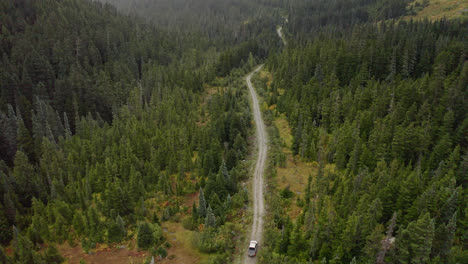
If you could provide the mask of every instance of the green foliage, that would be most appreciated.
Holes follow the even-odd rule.
[[[65,259],[62,257],[58,251],[55,246],[49,246],[45,252],[44,255],[44,261],[45,259],[46,263],[49,263],[54,264],[52,263],[58,264],[64,262]]]
[[[0,205],[0,244],[3,245],[7,245],[10,241],[12,238],[13,232],[12,234],[12,229],[9,224],[4,214],[3,208]]]
[[[200,188],[199,193],[199,206],[197,210],[198,216],[204,218],[206,216],[206,212],[207,208],[206,201],[202,188]]]
[[[396,247],[397,247],[397,252],[396,257],[400,263],[427,263],[430,259],[430,255],[432,244],[434,237],[434,222],[430,218],[429,214],[427,213],[422,216],[415,222],[411,222],[406,229],[402,230],[398,236]]]
[[[154,235],[152,227],[146,222],[144,222],[139,225],[137,239],[137,243],[138,247],[143,249],[147,249],[153,246],[156,241],[156,239]]]
[[[240,226],[237,226],[227,221],[224,225],[217,228],[209,227],[204,228],[203,231],[195,233],[192,242],[193,246],[202,252],[207,253],[233,253],[235,249],[235,244],[231,242],[240,232],[244,232]]]
[[[161,246],[156,249],[156,253],[157,255],[163,257],[161,258],[166,258],[168,254],[166,249],[163,247]]]
[[[15,238],[15,249],[14,254],[12,258],[12,263],[55,263],[59,264],[64,262],[64,258],[59,253],[55,246],[51,245],[41,254],[40,254],[35,251],[35,247],[33,243],[26,237],[22,236],[21,234],[17,234]],[[0,251],[0,259],[2,258],[2,254]]]
[[[257,56],[265,53],[265,51],[260,51],[258,43],[254,40],[250,40],[238,46],[221,54],[218,63],[215,67],[216,67],[216,73],[220,76],[225,76],[229,74],[233,68],[236,68],[240,66],[249,59],[253,54]],[[255,65],[249,65],[251,69]]]
[[[264,85],[265,98],[275,96],[275,100],[266,100],[275,115],[284,114],[292,128],[293,137],[291,151],[305,162],[317,161],[319,172],[310,179],[298,204],[303,210],[294,222],[289,221],[283,208],[288,205],[287,190],[273,189],[270,193],[271,226],[266,231],[265,259],[261,263],[280,261],[298,263],[303,262],[350,263],[375,263],[378,256],[383,258],[376,263],[449,263],[452,254],[463,256],[465,239],[466,216],[458,213],[466,211],[467,199],[460,196],[462,190],[466,194],[466,177],[459,175],[467,144],[457,133],[465,128],[466,112],[466,100],[458,97],[466,91],[466,55],[464,51],[466,28],[461,21],[415,22],[383,22],[378,26],[366,22],[371,17],[355,18],[359,24],[338,23],[342,18],[330,18],[321,22],[332,31],[320,30],[320,34],[308,34],[310,26],[318,21],[308,20],[320,15],[309,15],[292,8],[300,16],[290,17],[288,28],[293,37],[285,51],[270,56],[267,66],[274,78],[271,85]],[[336,3],[317,1],[313,3],[296,4],[308,11],[312,6],[318,10],[328,6],[328,12],[347,13],[333,8]],[[351,7],[366,12],[384,7],[383,2],[375,1],[375,5],[364,3]],[[395,211],[398,216],[392,231],[384,237],[384,227],[388,226]],[[272,148],[282,144],[275,141],[277,134],[272,128]],[[441,28],[454,30],[449,35]],[[444,44],[437,42],[441,38],[446,38]],[[374,13],[380,19],[386,15]],[[463,81],[464,89],[458,85]],[[308,248],[302,250],[304,242]],[[455,254],[453,248],[460,248]]]
[[[111,243],[118,243],[122,241],[125,237],[126,236],[126,232],[125,225],[122,218],[118,215],[115,221],[111,222],[110,227],[109,226],[107,235],[108,237],[108,241]]]
[[[81,213],[80,212],[76,212],[73,218],[72,224],[75,231],[78,235],[83,235],[86,230],[85,222]]]
[[[0,246],[0,261],[3,263],[7,264],[12,263],[9,257],[6,255],[4,250],[2,246]]]
[[[229,76],[223,82],[227,86],[206,98],[203,89],[218,74],[241,74],[255,63],[255,58],[265,57],[268,47],[275,46],[272,16],[263,14],[261,20],[256,11],[263,5],[244,0],[241,5],[214,1],[205,8],[196,7],[200,13],[207,11],[214,19],[206,25],[192,9],[175,8],[166,13],[156,2],[139,11],[148,10],[159,19],[172,20],[183,14],[184,18],[171,23],[157,23],[158,29],[146,20],[120,14],[113,6],[93,1],[73,0],[64,2],[36,1],[27,0],[0,5],[0,20],[5,38],[0,39],[0,87],[0,157],[9,168],[2,168],[0,195],[8,225],[18,225],[35,244],[81,240],[84,250],[88,251],[98,243],[115,243],[126,239],[126,229],[135,230],[137,221],[146,222],[150,214],[154,223],[159,223],[158,214],[164,220],[178,220],[180,207],[178,203],[154,209],[147,200],[173,200],[173,196],[194,193],[194,186],[205,188],[207,178],[212,187],[204,199],[202,190],[198,209],[194,206],[191,229],[205,221],[207,208],[211,205],[208,222],[219,227],[224,223],[231,205],[230,197],[240,197],[238,207],[245,203],[244,196],[237,196],[238,175],[245,175],[238,161],[247,155],[247,142],[250,126],[250,113],[240,80],[236,84]],[[198,108],[203,105],[203,117],[198,116]],[[173,28],[189,21],[189,27]],[[224,23],[226,18],[240,27]],[[244,24],[253,13],[257,17]],[[166,7],[180,4],[170,1]],[[143,3],[135,0],[135,6]]]
[[[282,198],[287,199],[291,198],[295,195],[294,194],[290,189],[289,185],[287,186],[282,190],[281,189],[280,195]]]
[[[160,246],[162,234],[157,215],[165,222],[180,218],[179,196],[195,193],[200,186],[198,206],[194,203],[191,218],[184,218],[184,227],[192,229],[205,222],[205,229],[194,237],[201,252],[216,253],[211,262],[227,262],[240,230],[229,222],[234,210],[244,207],[249,193],[238,184],[249,175],[240,160],[247,157],[252,123],[242,75],[270,53],[267,65],[274,77],[270,87],[262,80],[261,93],[269,107],[264,118],[270,124],[277,113],[284,113],[293,129],[293,152],[304,161],[317,161],[320,167],[318,176],[311,178],[301,202],[302,212],[294,222],[285,217],[284,205],[294,195],[288,188],[280,191],[273,209],[273,222],[262,259],[265,263],[338,262],[372,262],[379,252],[384,228],[394,212],[399,213],[395,249],[386,256],[396,262],[463,262],[467,237],[466,189],[467,155],[466,84],[468,77],[465,47],[466,25],[457,21],[365,23],[399,17],[405,13],[406,0],[377,1],[252,1],[248,0],[158,1],[114,1],[120,8],[143,15],[149,21],[119,14],[114,7],[93,1],[74,0],[66,1],[6,1],[0,6],[2,37],[0,41],[0,194],[2,205],[0,228],[2,243],[9,243],[12,225],[19,226],[12,262],[36,263],[61,261],[54,247],[49,247],[44,254],[36,253],[37,245],[80,239],[85,252],[102,242],[117,243],[127,239],[127,231],[137,230],[137,244],[141,248]],[[280,42],[274,31],[282,12],[287,12],[289,21],[283,25],[290,44],[283,51],[276,52]],[[273,165],[285,166],[286,158],[277,136],[272,136]],[[218,87],[216,92],[205,93],[206,82]],[[169,200],[169,205],[152,207],[155,200]],[[149,20],[165,30],[156,29]]]
[[[215,46],[220,48],[233,43],[239,44],[249,40],[255,39],[265,47],[274,47],[278,44],[275,29],[275,23],[278,19],[278,6],[286,7],[286,1],[267,1],[233,0],[220,1],[214,0],[206,0],[194,2],[188,0],[174,1],[166,0],[152,1],[138,0],[131,2],[124,0],[100,0],[103,2],[114,4],[125,12],[133,12],[153,22],[157,25],[171,31],[181,32],[179,38],[187,38],[186,43],[182,43],[191,48],[195,45],[199,51]],[[199,41],[199,36],[203,37],[203,41]],[[249,59],[244,58],[244,63]]]
[[[215,227],[216,225],[216,220],[213,212],[210,206],[209,206],[207,210],[205,221],[205,226],[208,227]]]

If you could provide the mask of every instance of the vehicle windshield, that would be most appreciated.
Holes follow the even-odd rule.
[[[255,253],[255,248],[253,248],[249,247],[249,253]]]

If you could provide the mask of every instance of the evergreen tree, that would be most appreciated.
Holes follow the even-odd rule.
[[[87,214],[87,218],[88,222],[87,227],[88,225],[88,234],[92,240],[96,242],[100,242],[102,239],[102,233],[103,231],[101,227],[101,222],[99,218],[98,211],[93,207],[89,207]]]
[[[3,245],[7,245],[10,241],[12,238],[12,229],[7,220],[4,214],[4,211],[2,206],[0,206],[0,244]]]
[[[51,245],[52,246],[49,246],[45,252],[44,257],[45,262],[48,263],[55,263],[57,264],[62,263],[66,260],[64,258],[59,252],[55,246]]]
[[[203,218],[207,217],[206,216],[207,210],[206,206],[206,202],[202,188],[200,188],[199,193],[199,206],[197,211],[199,216]]]
[[[379,224],[380,225],[376,225],[374,229],[369,236],[367,236],[366,240],[366,244],[364,248],[365,255],[369,262],[371,261],[375,261],[380,250],[383,245],[381,245],[384,238],[384,226]]]
[[[206,212],[205,225],[205,226],[210,227],[215,227],[216,225],[216,219],[213,212],[211,208],[211,206],[209,206]]]
[[[123,219],[118,215],[115,221],[112,222],[109,227],[108,232],[108,241],[112,243],[117,243],[121,242],[124,237],[126,236],[126,232],[124,224]]]
[[[15,166],[13,172],[16,182],[19,188],[19,199],[23,205],[29,205],[30,201],[36,190],[35,186],[37,182],[36,174],[33,166],[29,162],[27,156],[21,151],[17,151],[15,157]]]
[[[410,223],[407,228],[403,230],[396,239],[397,253],[397,258],[400,263],[420,264],[429,262],[433,239],[434,239],[434,221],[430,217],[429,213],[420,216],[418,220]]]
[[[431,253],[432,257],[440,257],[441,261],[446,262],[448,261],[454,238],[456,229],[456,211],[450,220],[447,224],[443,224],[443,223],[436,228],[433,243],[432,251]]]
[[[154,242],[155,244],[155,239],[152,228],[151,227],[147,222],[144,222],[139,225],[137,237],[137,244],[139,248],[144,249],[148,249],[153,246]]]
[[[65,129],[64,133],[66,137],[67,138],[71,137],[72,134],[70,126],[68,119],[67,113],[65,111],[63,114],[64,122],[63,120],[64,124],[64,129]]]
[[[232,199],[229,193],[224,203],[224,206],[225,212],[229,212],[231,210],[232,204]]]
[[[192,222],[198,221],[197,220],[199,216],[196,205],[195,200],[192,205],[192,212],[191,210],[192,216]]]
[[[448,223],[454,216],[458,207],[458,195],[459,189],[457,188],[452,194],[442,207],[441,209],[441,213],[440,222],[443,223]]]
[[[17,125],[18,129],[17,134],[18,149],[24,152],[28,156],[30,160],[35,160],[33,159],[34,151],[34,143],[27,128],[26,127],[20,115],[17,120]]]
[[[3,200],[5,216],[10,224],[11,225],[16,223],[16,208],[11,197],[12,194],[10,192],[6,192],[4,195]]]
[[[79,211],[75,213],[73,217],[72,224],[73,228],[77,234],[78,235],[83,235],[86,229],[85,223],[82,215]]]

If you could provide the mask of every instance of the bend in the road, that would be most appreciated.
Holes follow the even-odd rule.
[[[282,41],[284,46],[288,45],[287,44],[287,42],[282,32],[282,28],[283,30],[282,26],[278,26],[280,27],[277,27],[277,33],[280,38]]]

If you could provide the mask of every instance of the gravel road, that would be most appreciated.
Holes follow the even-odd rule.
[[[258,240],[260,249],[262,244],[263,224],[263,217],[265,213],[263,191],[264,185],[263,177],[266,159],[267,157],[267,134],[261,113],[257,94],[251,82],[251,77],[263,67],[263,65],[259,65],[254,71],[247,75],[246,80],[252,100],[252,105],[255,123],[256,125],[256,130],[258,149],[258,155],[257,162],[255,167],[254,176],[252,183],[253,196],[253,210],[254,212],[250,240]],[[251,258],[247,256],[247,252],[245,250],[245,255],[243,263],[248,264],[258,262],[256,257]]]

